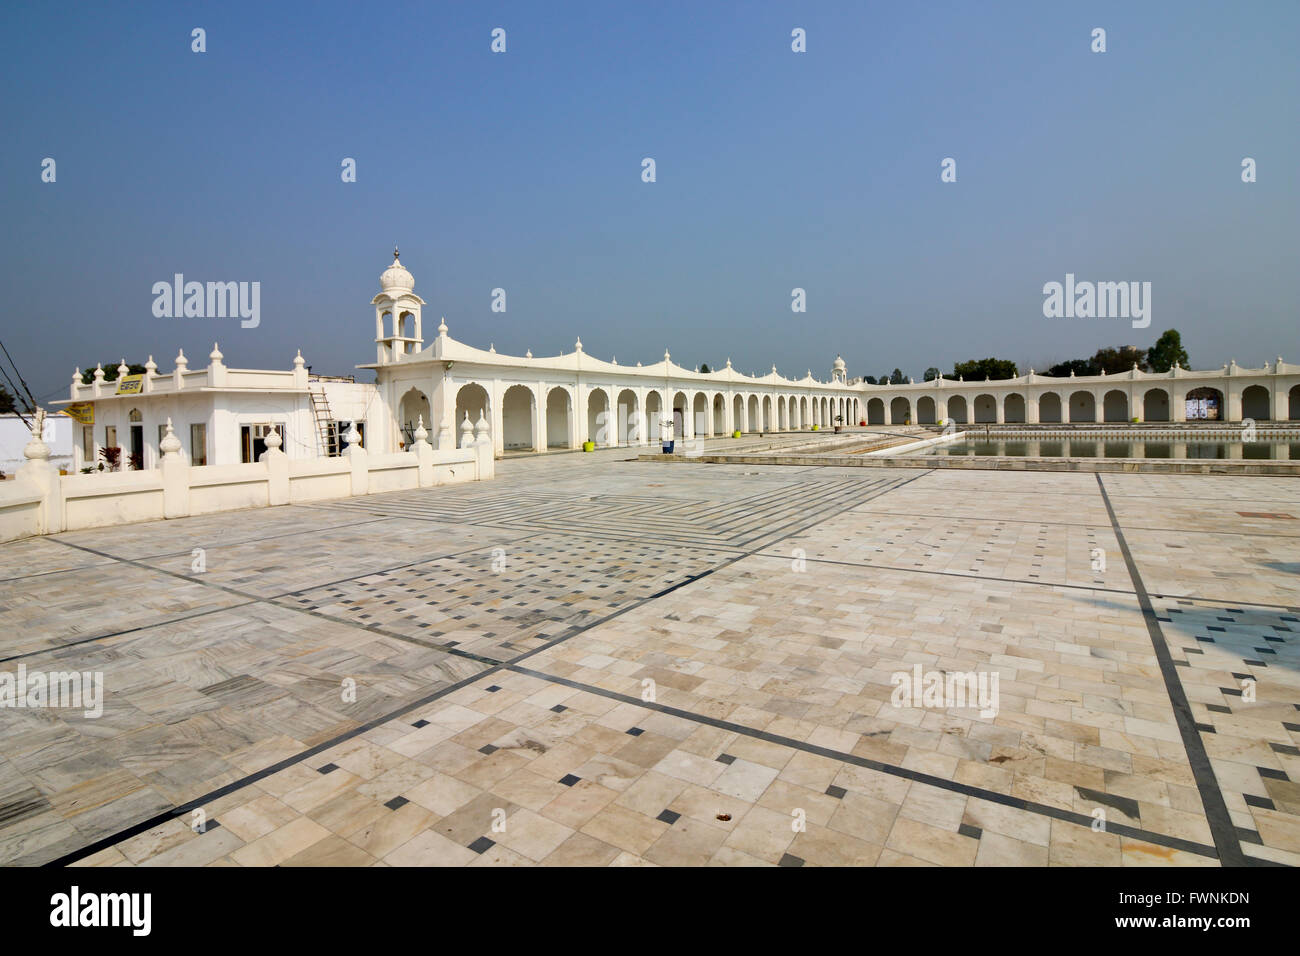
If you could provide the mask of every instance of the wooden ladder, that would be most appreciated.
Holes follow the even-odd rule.
[[[337,428],[331,428],[332,417],[327,397],[322,386],[318,389],[309,386],[309,393],[311,397],[314,417],[320,442],[320,447],[324,455],[328,457],[336,457],[340,454],[339,445],[339,436]]]

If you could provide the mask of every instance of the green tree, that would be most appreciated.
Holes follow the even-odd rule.
[[[116,381],[118,374],[117,363],[103,363],[105,383]],[[93,384],[95,377],[95,366],[89,366],[82,371],[82,383],[87,385]],[[144,365],[137,363],[129,363],[128,368],[128,374],[142,374],[146,371]]]
[[[1145,369],[1147,363],[1145,352],[1134,346],[1102,347],[1096,352],[1091,361],[1094,368],[1098,370],[1095,374],[1103,372],[1108,375],[1119,374],[1130,370],[1136,365],[1140,371]]]
[[[699,373],[710,373],[711,369],[707,363],[702,363],[699,368]]]
[[[866,384],[875,385],[879,383],[876,377],[871,375],[866,375],[863,380]]]
[[[16,409],[15,401],[13,396],[4,385],[0,385],[0,413],[5,414],[10,413],[14,413]]]
[[[1172,328],[1165,331],[1148,351],[1146,360],[1151,372],[1168,372],[1176,361],[1180,367],[1185,369],[1189,367],[1189,359],[1188,354],[1182,345],[1179,332]]]
[[[925,370],[924,376],[924,380],[928,382],[937,379],[941,373],[939,369],[935,367],[930,367]]]
[[[906,384],[906,378],[899,368],[895,368],[891,376],[891,383],[895,385]]]
[[[1094,375],[1098,372],[1090,359],[1074,359],[1058,363],[1050,367],[1046,373],[1048,376],[1067,377],[1073,372],[1077,376]]]
[[[975,381],[987,379],[996,380],[1007,379],[1017,377],[1019,373],[1017,365],[1013,361],[993,358],[978,359],[954,364],[952,379],[961,378]]]

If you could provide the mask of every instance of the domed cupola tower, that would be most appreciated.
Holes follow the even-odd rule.
[[[840,355],[834,361],[831,374],[832,382],[838,384],[847,384],[846,371],[846,364]]]
[[[400,262],[400,254],[395,247],[393,263],[380,275],[381,292],[371,300],[375,307],[376,325],[377,363],[384,364],[399,362],[402,355],[412,355],[421,351],[422,343],[421,308],[426,303],[414,293],[414,277]]]

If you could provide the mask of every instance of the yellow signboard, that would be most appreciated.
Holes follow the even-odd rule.
[[[60,411],[82,425],[94,425],[94,403],[84,402],[70,404]]]
[[[144,375],[140,374],[121,376],[118,380],[115,394],[121,395],[128,394],[138,394],[142,393]]]

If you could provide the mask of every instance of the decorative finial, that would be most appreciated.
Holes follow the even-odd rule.
[[[394,259],[397,260],[400,258],[400,253],[396,244],[395,243],[394,252]]]
[[[166,421],[166,429],[165,434],[159,444],[159,450],[166,456],[178,454],[182,449],[181,441],[175,436],[173,429],[172,421],[169,416]]]
[[[214,363],[219,363],[223,357],[216,342],[214,342],[214,346],[209,358]]]
[[[44,462],[50,458],[51,450],[45,443],[43,439],[46,414],[44,409],[38,406],[35,411],[33,423],[31,427],[31,436],[23,451],[24,457],[27,461]]]

